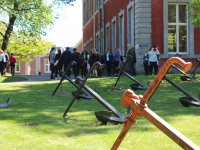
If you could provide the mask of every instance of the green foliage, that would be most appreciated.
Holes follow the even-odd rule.
[[[45,41],[44,39],[39,38],[35,36],[28,36],[22,33],[18,34],[20,35],[13,35],[10,40],[10,43],[8,47],[8,53],[13,53],[17,56],[17,60],[23,61],[25,62],[29,62],[36,56],[37,56],[48,53],[47,52],[47,49],[50,49],[52,47],[53,43]]]
[[[5,12],[10,19],[13,15],[16,16],[16,19],[14,23],[14,26],[16,30],[23,30],[26,34],[30,36],[35,35],[33,36],[38,36],[42,35],[44,30],[53,20],[52,6],[47,5],[42,1],[44,0],[25,0],[11,1],[7,1],[7,0],[0,6],[2,9],[4,14],[5,14]],[[7,21],[9,22],[3,22],[8,25],[11,22]]]
[[[44,54],[48,48],[49,48],[54,44],[44,41],[41,36],[46,34],[45,29],[52,25],[55,18],[53,10],[57,6],[68,5],[75,0],[51,0],[53,1],[45,0],[1,0],[0,5],[0,42],[2,50],[7,50],[10,54],[10,52],[14,52],[17,57],[22,61],[31,61],[32,58],[38,55]]]
[[[194,26],[200,26],[200,0],[192,0],[190,7],[190,10],[192,21],[193,22]]]

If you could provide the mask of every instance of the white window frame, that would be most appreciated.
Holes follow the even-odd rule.
[[[168,3],[168,7],[170,5],[175,5],[176,7],[176,23],[169,23],[168,21],[168,26],[171,25],[175,25],[176,27],[176,35],[177,33],[176,42],[176,52],[167,52],[170,54],[178,54],[176,53],[183,54],[187,54],[189,50],[188,51],[189,47],[189,43],[188,40],[189,42],[188,38],[189,40],[188,34],[189,36],[188,31],[188,12],[185,13],[187,13],[186,23],[179,23],[179,6],[182,5],[186,5],[186,11],[188,10],[188,4],[186,3]],[[179,47],[179,43],[180,45],[179,40],[179,27],[182,25],[186,26],[187,34],[186,32],[187,42],[187,48],[186,52],[180,52]]]
[[[110,51],[110,40],[111,42],[110,37],[110,23],[107,23],[106,26],[106,49],[109,49]]]
[[[100,50],[100,36],[98,31],[96,34],[96,48],[99,52]]]
[[[19,61],[15,63],[15,71],[16,73],[20,73],[21,70],[20,61]],[[16,68],[19,67],[19,69]]]
[[[104,51],[104,36],[103,27],[101,30],[101,47],[100,52]]]
[[[132,2],[130,1],[127,7],[127,41],[129,44],[134,45],[134,2]],[[130,13],[131,17],[130,15],[131,20],[129,20],[129,11]],[[130,29],[129,26],[129,22],[130,24]],[[129,36],[130,34],[130,38]]]
[[[117,43],[117,31],[116,33],[117,26],[116,17],[113,17],[112,22],[112,33],[111,31],[112,35],[112,52],[114,53],[116,51]]]
[[[49,59],[48,58],[44,58],[44,73],[50,73],[51,71],[50,70],[50,66]],[[47,66],[47,71],[46,69]]]
[[[125,32],[124,27],[124,10],[121,10],[118,16],[119,20],[118,18],[119,21],[118,22],[119,38],[119,46],[121,53],[122,57],[124,54],[124,42],[125,42],[124,38],[125,40],[124,35],[124,30]],[[121,32],[119,31],[122,30]],[[121,18],[122,16],[122,20]],[[121,22],[121,25],[120,24]],[[121,30],[120,28],[121,27]]]

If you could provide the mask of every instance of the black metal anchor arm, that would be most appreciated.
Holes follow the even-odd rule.
[[[176,66],[177,65],[172,64],[172,67],[179,71],[180,73],[184,74],[187,78],[191,79],[191,77],[186,74],[186,73]]]
[[[119,80],[124,71],[126,65],[128,61],[127,62],[127,58],[120,70],[118,77],[114,86],[115,87],[116,87]]]
[[[177,84],[170,80],[168,77],[164,76],[164,79],[168,82],[173,86],[183,93],[183,94],[187,95],[187,96],[192,98],[194,100],[200,103],[200,100],[199,102],[198,98],[195,97],[190,93]]]
[[[52,94],[53,97],[62,83],[63,81],[63,80],[67,78],[67,73],[70,68],[75,65],[76,65],[76,62],[75,61],[71,61],[73,62],[69,62],[71,63],[69,64],[64,72],[64,74],[63,74],[61,79],[60,80],[60,81],[55,89]],[[68,81],[70,81],[69,79]],[[73,84],[73,83],[72,82],[72,84]]]
[[[89,70],[85,78],[81,83],[78,89],[77,90],[77,91],[74,96],[72,100],[65,111],[63,115],[64,118],[67,114],[69,110],[73,104],[74,102],[77,98],[79,94],[82,90],[84,86],[85,85],[87,80],[92,72],[96,67],[102,67],[103,66],[100,62],[96,61]]]
[[[141,83],[135,79],[135,78],[125,71],[124,71],[126,66],[128,62],[128,58],[127,58],[120,70],[118,77],[114,86],[114,89],[117,85],[118,81],[119,81],[122,74],[123,74],[128,77],[128,78],[132,80],[142,87],[146,88],[147,90],[147,86]],[[131,57],[133,56],[128,56]]]

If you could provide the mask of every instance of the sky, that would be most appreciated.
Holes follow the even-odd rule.
[[[56,21],[53,27],[48,32],[47,30],[47,34],[44,38],[54,43],[56,45],[54,46],[68,47],[72,47],[76,45],[82,37],[82,0],[77,0],[73,3],[75,5],[71,6],[66,6],[62,8],[56,10],[56,13],[58,13],[59,17]]]

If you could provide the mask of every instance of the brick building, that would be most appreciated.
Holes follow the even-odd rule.
[[[83,0],[83,48],[89,51],[94,47],[98,49],[102,53],[107,48],[115,52],[116,47],[119,47],[122,55],[126,55],[126,46],[128,42],[133,46],[135,46],[137,57],[137,68],[142,69],[142,60],[144,52],[152,46],[150,45],[157,45],[161,54],[161,62],[168,58],[177,54],[180,54],[182,58],[193,62],[200,57],[200,27],[195,27],[193,26],[189,16],[188,9],[191,0]]]
[[[30,62],[22,62],[20,61],[16,63],[15,71],[16,69],[16,74],[25,75],[38,75],[43,74],[41,75],[49,74],[50,72],[49,61],[48,54],[47,54],[43,56],[38,56],[35,58]]]
[[[49,52],[47,51],[48,52],[44,55],[38,56],[34,58],[31,62],[24,62],[18,61],[16,64],[15,70],[16,74],[23,75],[49,75],[51,71],[50,72],[49,56]],[[74,47],[75,48],[76,48],[78,52],[82,52],[82,38],[81,40],[77,42],[77,44],[73,47],[69,47],[71,50],[72,52]],[[65,47],[57,47],[57,49],[61,49],[61,51],[63,51],[67,48]]]

